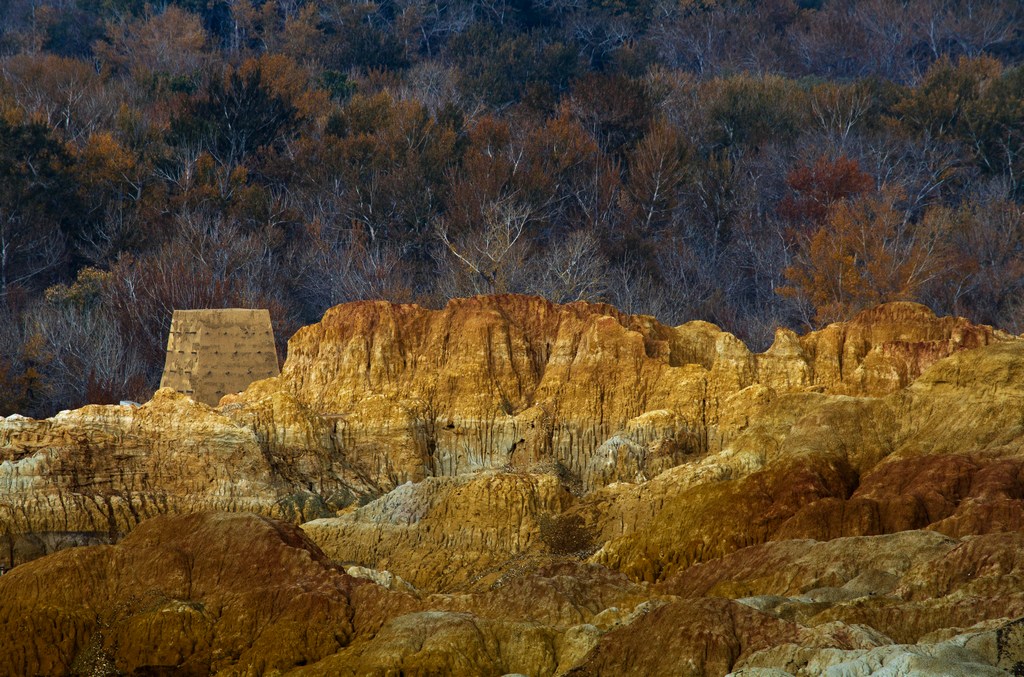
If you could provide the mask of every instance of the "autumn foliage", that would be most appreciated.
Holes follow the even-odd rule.
[[[1024,331],[1024,12],[1020,3],[803,1],[508,3],[490,1],[345,3],[338,0],[170,0],[13,0],[0,4],[0,413],[46,414],[82,403],[147,398],[159,380],[166,331],[174,308],[241,306],[270,308],[282,354],[289,334],[336,303],[369,297],[439,306],[455,295],[502,292],[541,294],[558,301],[600,300],[668,322],[707,319],[764,348],[776,326],[819,326],[881,301],[907,298],[1017,332]]]
[[[814,309],[814,323],[821,324],[841,320],[868,306],[890,301],[921,298],[922,291],[943,273],[945,253],[932,220],[927,218],[915,224],[900,207],[901,197],[888,189],[880,193],[832,202],[820,226],[800,242],[794,263],[784,271],[789,285],[779,290],[784,294],[808,302]]]

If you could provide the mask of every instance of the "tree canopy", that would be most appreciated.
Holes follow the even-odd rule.
[[[438,306],[455,295],[501,292],[534,293],[560,301],[601,300],[672,323],[695,319],[713,321],[763,349],[777,326],[816,327],[881,301],[907,299],[1021,333],[1024,327],[1024,7],[1015,0],[634,1],[420,0],[356,3],[334,0],[12,0],[0,6],[0,413],[43,414],[88,402],[146,398],[159,380],[166,331],[174,308],[236,306],[269,307],[280,342],[334,304],[368,297]]]

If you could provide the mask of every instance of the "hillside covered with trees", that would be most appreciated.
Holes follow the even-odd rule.
[[[269,307],[280,343],[335,304],[369,297],[440,307],[450,298],[478,293],[532,293],[558,301],[609,301],[625,312],[653,314],[667,324],[705,318],[763,349],[777,326],[817,328],[881,301],[909,300],[1018,333],[1024,331],[1024,9],[1018,0],[817,0],[383,0],[377,3],[324,0],[10,0],[0,6],[0,413],[46,415],[85,403],[147,398],[158,383],[173,308]]]

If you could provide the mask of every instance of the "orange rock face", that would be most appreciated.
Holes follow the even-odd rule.
[[[302,659],[333,653],[351,641],[356,632],[351,619],[354,581],[337,570],[293,526],[245,515],[212,514],[149,520],[118,545],[74,548],[17,568],[0,578],[5,601],[0,622],[0,669],[7,674],[66,674],[110,667],[122,672],[175,668],[191,674],[209,674],[256,655],[264,668],[287,668]]]
[[[18,567],[0,579],[0,593],[22,598],[0,620],[0,637],[16,637],[19,620],[34,629],[10,644],[8,664],[24,671],[71,673],[86,665],[138,671],[340,674],[723,674],[733,670],[864,674],[885,665],[895,674],[998,674],[1024,659],[1020,560],[1024,494],[1024,341],[995,329],[935,315],[916,303],[887,304],[803,337],[782,329],[767,352],[754,355],[735,337],[703,321],[671,327],[600,304],[555,305],[536,298],[505,296],[457,300],[440,311],[371,301],[339,306],[292,338],[283,371],[210,408],[164,390],[142,407],[88,407],[40,422],[14,417],[0,422],[0,563],[17,564],[72,544],[121,541],[116,545],[72,548]],[[287,598],[296,593],[312,611],[304,618]],[[151,586],[140,572],[151,565],[157,573]],[[260,513],[243,518],[209,510]]]
[[[615,480],[647,478],[694,455],[717,449],[733,427],[721,420],[727,400],[749,386],[760,385],[775,391],[809,391],[876,396],[892,393],[911,382],[931,363],[956,352],[1010,338],[998,331],[953,318],[937,318],[921,305],[892,303],[801,338],[782,331],[766,354],[754,355],[735,337],[701,321],[669,328],[648,317],[623,315],[609,306],[580,303],[558,306],[534,297],[500,296],[455,300],[440,312],[380,302],[353,303],[330,309],[321,322],[300,330],[289,343],[289,355],[280,380],[262,381],[230,401],[255,407],[267,393],[287,391],[311,413],[334,423],[334,437],[343,441],[346,456],[383,486],[488,468],[527,468],[546,460],[560,463],[589,490]]]

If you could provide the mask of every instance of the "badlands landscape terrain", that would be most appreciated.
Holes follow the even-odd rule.
[[[0,674],[161,675],[502,675],[979,675],[1024,673],[1024,339],[908,303],[884,304],[805,336],[779,329],[769,350],[755,355],[737,338],[704,321],[672,327],[596,304],[556,305],[532,296],[487,296],[452,301],[442,311],[376,301],[339,305],[291,338],[281,376],[259,381],[212,408],[166,388],[140,406],[89,406],[40,421],[17,416],[0,419],[0,635]]]

